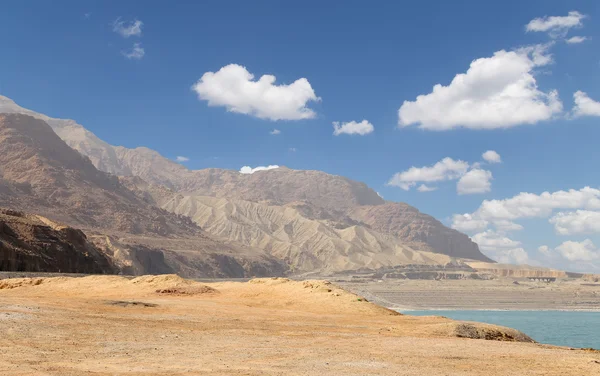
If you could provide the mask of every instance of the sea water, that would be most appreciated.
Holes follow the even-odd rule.
[[[428,310],[426,311],[400,311],[405,314],[423,316],[443,316],[457,320],[482,322],[504,326],[520,330],[538,342],[548,344],[571,347],[600,349],[600,312],[564,311],[515,311],[471,310]]]

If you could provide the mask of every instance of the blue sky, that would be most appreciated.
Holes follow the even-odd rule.
[[[475,213],[484,200],[507,199],[526,191],[535,194],[600,186],[598,170],[600,129],[599,116],[572,116],[575,92],[582,91],[593,100],[600,101],[600,5],[597,1],[411,2],[347,2],[216,1],[196,2],[104,1],[16,1],[2,3],[0,29],[4,39],[0,51],[0,94],[11,98],[24,107],[56,117],[73,118],[107,142],[128,147],[147,146],[170,158],[186,155],[188,168],[284,165],[296,169],[316,169],[366,182],[389,200],[406,202],[450,225],[454,214]],[[551,61],[537,64],[522,75],[533,78],[543,101],[554,88],[563,107],[546,115],[530,116],[507,125],[507,118],[519,110],[504,110],[496,120],[489,120],[487,110],[467,128],[446,123],[444,131],[424,125],[422,118],[439,109],[438,124],[450,121],[454,101],[443,99],[409,113],[415,124],[399,128],[399,110],[405,101],[414,102],[419,95],[429,95],[436,84],[448,86],[456,75],[467,72],[472,61],[493,56],[498,51],[515,51],[544,45],[543,56],[551,56]],[[592,223],[599,208],[595,202],[556,207],[534,217],[511,215],[523,230],[500,229],[500,215],[475,218],[489,223],[478,227],[480,241],[488,241],[487,253],[510,261],[525,261],[582,270],[596,270],[600,264],[600,230]],[[244,67],[257,79],[266,74],[276,76],[275,85],[290,84],[305,77],[318,100],[305,104],[315,113],[312,119],[274,121],[257,117],[256,112],[234,113],[225,105],[208,106],[191,88],[207,72],[217,72],[231,63]],[[455,179],[423,183],[438,190],[419,193],[420,181],[408,190],[386,184],[396,173],[432,165],[446,158],[469,164]],[[470,170],[485,170],[494,175],[488,192],[457,195],[457,181]],[[375,131],[364,135],[333,134],[332,122],[360,122],[366,118]],[[545,16],[567,17],[571,10],[582,14],[579,25],[554,29]],[[118,17],[126,28],[134,20],[142,21],[141,35],[123,36],[113,30]],[[477,165],[486,150],[496,150],[503,162]],[[144,51],[142,58],[126,58],[136,42]],[[526,31],[526,25],[540,17],[538,28],[551,27],[544,31]],[[549,220],[562,212],[562,233]],[[588,37],[581,43],[565,43],[572,36]],[[477,96],[484,96],[487,89],[476,81]],[[215,94],[214,87],[206,87],[205,98]],[[514,249],[522,249],[530,259],[524,260]],[[530,63],[534,53],[521,52]],[[544,253],[536,250],[544,244],[550,249]],[[584,219],[572,214],[583,209]],[[501,60],[498,74],[499,78],[505,65]],[[488,122],[493,129],[479,129]],[[520,100],[508,103],[520,107]]]

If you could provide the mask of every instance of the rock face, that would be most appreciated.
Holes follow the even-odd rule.
[[[90,242],[82,231],[69,227],[58,225],[45,218],[5,209],[0,209],[0,271],[46,272],[112,274],[117,270],[103,253]]]

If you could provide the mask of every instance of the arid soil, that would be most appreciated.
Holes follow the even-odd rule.
[[[0,375],[382,375],[591,375],[600,373],[600,353],[546,346],[528,342],[528,337],[514,330],[490,325],[457,322],[439,317],[415,317],[399,315],[323,281],[291,281],[284,279],[258,279],[246,283],[228,282],[206,284],[188,281],[172,275],[127,279],[116,276],[105,276],[10,279],[0,282]],[[488,338],[492,340],[462,338],[458,337]]]
[[[555,282],[532,282],[526,279],[499,278],[492,280],[396,280],[353,282],[338,282],[339,285],[355,293],[363,295],[370,300],[386,307],[397,309],[460,309],[464,310],[473,309],[545,310],[581,310],[600,311],[600,284],[581,279],[559,279]]]

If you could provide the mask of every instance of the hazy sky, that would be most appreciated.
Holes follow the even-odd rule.
[[[147,146],[192,168],[219,167],[239,170],[243,166],[283,165],[297,169],[316,169],[366,182],[388,200],[404,201],[471,235],[486,254],[502,261],[521,262],[600,272],[600,60],[600,3],[596,1],[401,1],[302,1],[205,1],[191,2],[143,1],[3,1],[0,13],[0,94],[11,98],[24,107],[56,117],[73,118],[107,142],[128,147]]]

